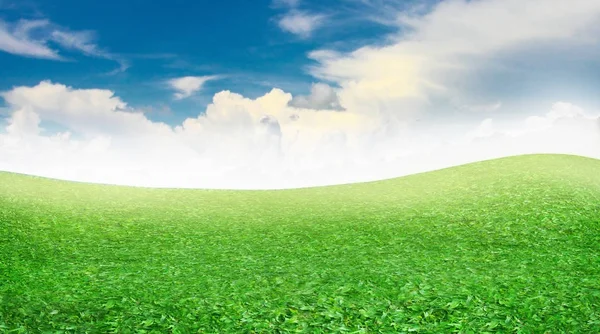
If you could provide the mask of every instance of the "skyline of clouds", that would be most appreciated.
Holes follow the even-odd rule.
[[[439,125],[431,124],[408,127],[393,133],[386,132],[386,120],[357,113],[307,109],[290,106],[293,95],[276,89],[254,100],[226,91],[216,94],[204,113],[187,119],[178,126],[149,120],[142,112],[130,108],[110,91],[93,89],[78,89],[43,81],[34,87],[17,87],[2,95],[12,112],[4,134],[0,134],[0,169],[70,180],[142,186],[255,189],[301,187],[376,180],[509,155],[532,153],[558,153],[575,154],[600,158],[600,112],[589,112],[567,102],[557,102],[545,113],[508,120],[486,118],[462,124]],[[47,124],[61,126],[62,131],[46,132]]]

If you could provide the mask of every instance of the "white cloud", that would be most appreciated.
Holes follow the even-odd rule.
[[[301,38],[309,38],[315,30],[322,26],[326,16],[319,14],[313,14],[302,11],[292,10],[279,19],[279,27],[283,30],[298,36]]]
[[[177,99],[182,99],[187,98],[191,96],[195,93],[202,89],[203,85],[210,80],[214,80],[218,78],[218,76],[184,76],[186,77],[175,78],[167,81],[169,87],[177,91],[173,96]]]
[[[12,129],[21,133],[38,133],[39,118],[61,125],[81,135],[89,137],[107,133],[120,136],[162,133],[170,131],[169,127],[161,123],[154,123],[150,121],[140,112],[128,110],[127,105],[117,97],[111,91],[98,89],[75,89],[59,84],[54,84],[48,81],[44,81],[34,87],[17,87],[1,95],[14,112],[12,116]]]
[[[309,57],[319,62],[309,70],[317,78],[334,82],[342,88],[339,93],[341,104],[348,109],[381,110],[373,105],[381,105],[384,109],[397,110],[406,99],[420,100],[425,104],[430,102],[433,96],[443,96],[448,99],[461,98],[465,99],[469,92],[463,89],[473,77],[481,77],[494,66],[502,66],[493,57],[515,54],[528,50],[562,46],[566,49],[584,51],[595,47],[600,29],[600,2],[592,0],[529,0],[483,0],[477,1],[456,0],[440,2],[424,15],[407,12],[398,12],[398,33],[389,37],[387,45],[367,45],[346,54],[332,50],[317,50],[310,53]],[[540,59],[525,59],[525,63],[536,64]],[[555,65],[560,67],[562,61],[558,58]],[[551,56],[560,57],[560,53]]]
[[[0,19],[0,50],[9,53],[22,56],[37,58],[42,58],[58,60],[62,59],[58,52],[47,46],[46,40],[42,40],[33,38],[30,35],[32,31],[48,26],[49,22],[46,20],[38,20],[32,21],[22,20],[12,25],[10,25]]]
[[[413,30],[408,41],[422,43],[420,48],[430,52],[435,50],[436,53],[451,54],[465,53],[476,54],[486,53],[530,42],[567,40],[571,42],[585,42],[589,28],[594,24],[600,13],[600,3],[592,0],[533,0],[525,2],[516,0],[497,0],[475,1],[458,0],[456,1],[443,1],[431,12],[423,16],[400,16],[400,24]]]

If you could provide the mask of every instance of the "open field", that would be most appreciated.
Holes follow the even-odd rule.
[[[179,332],[456,332],[585,333],[600,332],[600,160],[564,155],[529,155],[483,162],[379,182],[293,190],[255,191],[150,189],[74,183],[0,172],[0,331],[31,332]]]

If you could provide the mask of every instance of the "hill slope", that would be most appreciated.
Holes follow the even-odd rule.
[[[19,329],[23,331],[62,330],[77,332],[131,332],[138,330],[161,332],[276,332],[287,331],[326,332],[494,332],[542,332],[549,330],[576,332],[600,332],[600,160],[562,155],[529,155],[482,162],[392,180],[340,186],[274,191],[238,191],[154,189],[82,184],[0,172],[0,329]]]

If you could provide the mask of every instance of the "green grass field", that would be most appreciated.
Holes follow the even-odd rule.
[[[327,332],[370,333],[378,332],[467,333],[504,332],[535,333],[600,333],[600,160],[564,155],[530,155],[493,160],[385,181],[338,186],[274,191],[251,191],[151,189],[75,183],[0,172],[0,332],[183,333],[202,332]]]

